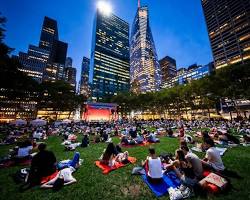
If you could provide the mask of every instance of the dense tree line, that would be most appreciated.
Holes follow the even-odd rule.
[[[194,80],[187,84],[183,85],[179,85],[172,88],[162,90],[158,92],[141,94],[125,93],[121,93],[109,99],[112,102],[119,104],[120,108],[120,112],[124,115],[130,113],[133,111],[150,112],[153,114],[159,114],[163,115],[166,114],[170,117],[174,116],[179,118],[184,114],[191,113],[197,110],[201,110],[205,113],[206,112],[210,118],[211,109],[218,109],[218,104],[226,100],[230,100],[234,104],[234,108],[238,115],[240,114],[236,99],[250,99],[250,63],[248,62],[244,64],[237,64],[218,69],[211,75],[198,80]],[[230,113],[233,110],[229,109]]]

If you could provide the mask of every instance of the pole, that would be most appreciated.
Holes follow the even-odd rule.
[[[138,0],[138,10],[141,6],[140,5],[140,0]]]

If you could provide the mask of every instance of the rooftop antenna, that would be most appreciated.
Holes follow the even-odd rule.
[[[138,8],[140,8],[140,0],[138,0]]]

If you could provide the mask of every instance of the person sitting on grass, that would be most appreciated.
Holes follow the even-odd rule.
[[[203,168],[202,163],[198,156],[195,154],[191,152],[190,151],[188,147],[186,146],[181,146],[181,150],[182,150],[185,156],[185,158],[191,165],[193,169],[195,176],[197,180],[201,180],[203,177]]]
[[[138,133],[136,138],[135,139],[136,143],[138,144],[142,144],[144,140],[143,136]]]
[[[32,151],[33,148],[32,145],[31,141],[27,140],[22,143],[21,144],[18,149],[17,154],[14,159],[16,163],[23,162],[21,161],[29,160],[31,157],[31,155],[30,155]]]
[[[163,178],[162,163],[160,157],[157,156],[154,148],[152,147],[150,147],[149,150],[149,155],[145,161],[142,161],[142,165],[144,166],[148,180],[149,180],[149,182],[157,184],[162,182]]]
[[[121,152],[117,154],[114,160],[117,162],[125,164],[129,162],[128,159],[129,154],[128,151],[124,151],[126,152]]]
[[[87,134],[86,133],[83,137],[81,145],[81,147],[88,147],[89,143],[89,138]]]
[[[36,185],[39,185],[43,177],[46,177],[51,175],[56,172],[56,158],[53,152],[46,150],[46,145],[45,143],[41,143],[38,147],[39,152],[35,155],[32,159],[30,170],[30,171],[27,182],[29,185],[29,187],[32,187]]]
[[[97,133],[94,138],[94,143],[100,143],[101,142],[101,138],[99,134]]]
[[[148,142],[153,143],[159,143],[160,142],[159,137],[158,139],[154,133],[150,133],[148,136],[146,136]]]
[[[185,136],[185,130],[183,125],[181,125],[179,129],[179,137],[182,138]]]
[[[171,137],[173,137],[173,133],[174,134],[172,129],[170,128],[169,128],[166,130],[167,134],[166,136]]]
[[[206,139],[204,143],[204,147],[207,149],[205,158],[203,159],[202,163],[204,168],[213,169],[211,170],[220,171],[224,171],[225,168],[221,157],[220,154],[220,153],[215,147],[214,141],[210,138],[208,139]]]
[[[115,148],[115,147],[113,143],[109,143],[107,147],[104,151],[100,158],[99,159],[101,163],[109,166],[110,167],[114,166],[115,164],[114,160],[116,151]]]
[[[60,189],[64,186],[69,185],[74,183],[77,182],[75,178],[72,175],[73,172],[75,172],[75,168],[71,167],[67,167],[69,168],[65,168],[59,171],[57,175],[54,178],[47,182],[42,185],[41,184],[41,188],[51,188],[55,191],[61,190]]]
[[[175,155],[176,153],[176,160],[172,162],[171,162],[170,166],[168,166],[169,169],[173,169],[175,172],[177,176],[181,181],[183,185],[190,187],[190,186],[194,186],[198,181],[196,178],[192,164],[186,159],[184,151],[180,149],[177,149]]]

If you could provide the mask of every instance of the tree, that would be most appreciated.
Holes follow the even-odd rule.
[[[37,95],[36,93],[38,85],[34,80],[27,76],[17,69],[20,67],[20,63],[16,60],[10,57],[10,54],[13,49],[4,44],[4,35],[5,29],[4,29],[6,18],[0,16],[0,72],[0,89],[1,87],[0,94],[1,98],[0,105],[3,108],[10,108],[15,111],[15,117],[20,112],[24,112],[26,108],[23,107],[21,102],[25,102],[29,101],[36,100]]]
[[[70,84],[63,81],[57,81],[55,82],[43,82],[40,86],[40,88],[38,106],[39,109],[47,108],[51,108],[56,114],[56,118],[57,120],[58,113],[61,111],[68,111],[70,116],[73,111],[78,108],[79,105],[84,102],[87,98],[81,95],[76,95],[73,88]]]

